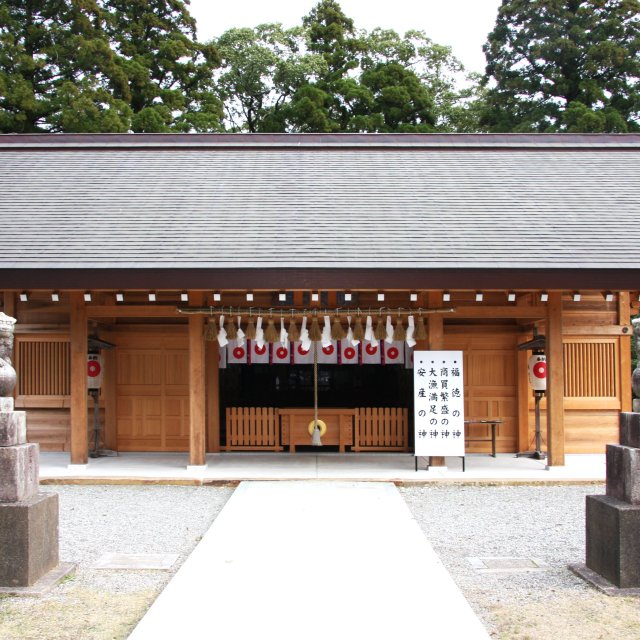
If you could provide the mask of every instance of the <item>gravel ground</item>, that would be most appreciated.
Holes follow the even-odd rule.
[[[604,493],[603,485],[571,486],[476,485],[433,484],[402,487],[400,492],[441,559],[493,637],[508,640],[593,640],[614,637],[618,640],[640,639],[640,599],[606,597],[587,585],[566,568],[569,563],[584,562],[584,495]],[[124,640],[221,510],[233,491],[230,487],[144,486],[67,486],[45,487],[60,494],[60,560],[79,563],[77,573],[43,598],[0,598],[0,640]],[[92,565],[106,552],[125,553],[178,553],[181,560],[169,571],[97,570]],[[537,558],[549,566],[545,570],[490,573],[479,571],[467,560],[471,557]],[[425,626],[428,630],[428,609],[425,609]]]
[[[4,640],[112,640],[126,638],[135,625],[173,574],[187,557],[232,494],[233,489],[228,487],[148,486],[61,486],[45,487],[44,491],[56,491],[60,497],[60,560],[79,564],[76,574],[43,598],[19,598],[5,597],[0,599],[0,638]],[[91,568],[101,555],[108,552],[119,553],[178,553],[180,558],[170,571],[144,570],[102,570]]]
[[[585,495],[605,493],[605,485],[569,486],[516,486],[423,485],[400,488],[401,492],[413,514],[441,559],[494,638],[528,640],[614,638],[629,640],[640,638],[640,599],[612,598],[598,592],[568,570],[567,564],[585,562]],[[469,561],[470,557],[488,557],[535,558],[549,565],[546,570],[488,572],[475,569]]]

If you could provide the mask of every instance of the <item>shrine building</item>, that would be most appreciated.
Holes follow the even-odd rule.
[[[294,453],[312,446],[311,420],[323,420],[323,447],[350,455],[360,451],[413,451],[413,350],[461,350],[464,355],[464,413],[470,420],[498,420],[495,446],[498,452],[530,451],[534,438],[534,397],[526,370],[533,339],[547,358],[547,391],[541,402],[544,446],[550,466],[564,465],[565,453],[604,453],[606,443],[617,441],[618,412],[631,410],[631,316],[637,313],[640,285],[640,135],[550,134],[255,134],[64,134],[0,136],[1,310],[17,319],[13,361],[18,377],[14,404],[28,413],[28,439],[47,451],[69,451],[71,464],[86,464],[91,448],[125,452],[185,452],[190,465],[203,465],[207,452],[262,450]],[[487,429],[477,425],[465,448],[470,452],[490,451]]]

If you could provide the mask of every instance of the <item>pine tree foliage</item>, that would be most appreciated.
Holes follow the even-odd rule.
[[[485,47],[487,66],[485,79],[487,107],[482,122],[492,131],[583,132],[623,132],[640,130],[640,0],[503,0],[495,26]]]

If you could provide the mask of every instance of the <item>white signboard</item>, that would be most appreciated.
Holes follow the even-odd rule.
[[[415,456],[464,456],[464,404],[463,381],[463,351],[417,351],[413,353],[414,366]]]

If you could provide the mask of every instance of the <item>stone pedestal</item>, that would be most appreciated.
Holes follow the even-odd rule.
[[[26,443],[26,413],[19,411],[13,411],[13,398],[0,398],[0,592],[20,593],[19,589],[31,587],[59,568],[58,513],[58,495],[39,493],[39,445]],[[57,580],[74,568],[67,564],[63,570],[56,573]]]
[[[637,590],[640,586],[640,413],[623,413],[620,417],[620,445],[607,445],[607,487],[605,496],[586,496],[586,563],[587,575],[578,569],[579,573],[602,588],[596,581],[598,575],[619,589]],[[597,574],[596,578],[588,575],[589,572]]]
[[[586,566],[619,588],[634,588],[640,586],[640,508],[608,496],[586,496]]]
[[[40,493],[22,501],[0,505],[0,550],[0,585],[12,587],[27,587],[32,585],[47,573],[55,568],[59,564],[58,515],[58,495]]]

